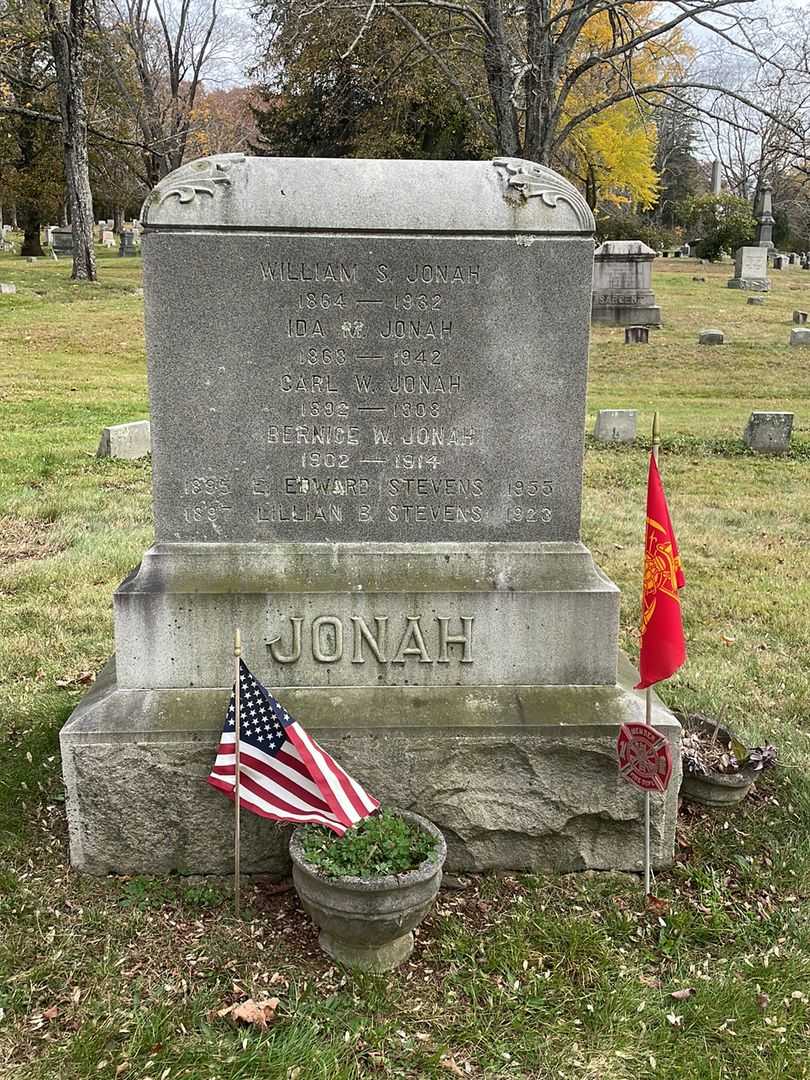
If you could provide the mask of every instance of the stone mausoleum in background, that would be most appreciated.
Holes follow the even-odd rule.
[[[114,594],[115,656],[61,731],[73,864],[89,872],[228,873],[232,866],[232,814],[228,803],[206,785],[230,692],[234,627],[241,628],[246,663],[365,787],[391,805],[418,810],[442,827],[453,869],[641,868],[643,856],[643,796],[620,779],[614,754],[619,724],[645,716],[632,669],[618,650],[619,594],[579,537],[594,222],[585,201],[563,177],[529,162],[504,157],[491,162],[302,160],[227,155],[194,161],[163,180],[143,206],[145,297],[156,542]],[[679,724],[658,702],[652,719],[671,741],[677,768],[668,794],[653,806],[653,860],[660,866],[672,859],[679,775]],[[244,871],[285,873],[287,830],[245,813],[241,841]],[[597,262],[599,275],[616,265],[632,267],[633,322],[644,307],[655,323],[646,248]]]

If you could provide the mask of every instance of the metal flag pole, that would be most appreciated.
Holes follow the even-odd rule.
[[[236,917],[240,918],[240,682],[241,638],[240,629],[236,628],[234,634],[235,681],[234,686],[234,701],[235,711],[234,720],[235,742],[235,775],[234,798],[235,817],[234,822],[234,900]]]
[[[645,830],[644,875],[645,896],[649,896],[651,892],[651,800],[649,789],[644,791]],[[651,715],[652,711],[651,688],[647,686],[645,701],[645,723],[651,727]]]
[[[645,843],[644,866],[645,896],[649,896],[651,892],[651,813],[650,792],[645,790]],[[652,433],[652,454],[654,462],[658,465],[660,438],[659,413],[655,411],[653,416]],[[645,692],[645,722],[648,727],[652,725],[652,688],[648,686]]]

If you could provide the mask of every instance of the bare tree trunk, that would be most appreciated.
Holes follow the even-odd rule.
[[[113,207],[113,217],[114,225],[113,230],[116,235],[120,235],[123,231],[124,213],[123,208],[117,205]]]
[[[146,185],[151,189],[167,174],[182,165],[192,124],[191,118],[204,75],[218,44],[220,16],[217,0],[119,0],[112,7],[123,30],[124,39],[131,52],[137,76],[138,90],[131,86],[111,45],[110,16],[101,0],[80,0],[92,4],[96,24],[100,32],[98,42],[107,59],[108,70],[122,98],[129,106],[142,138],[141,154]]]
[[[548,40],[548,34],[543,32],[542,25],[546,14],[539,0],[528,0],[526,7],[526,45],[527,67],[524,78],[525,116],[523,153],[528,159],[540,162],[539,153],[541,142],[543,107],[543,99],[547,82],[547,73],[544,53]]]
[[[586,190],[585,194],[586,200],[591,210],[595,212],[598,199],[598,186],[596,174],[593,163],[589,162],[587,167],[586,186]]]
[[[97,280],[93,230],[94,220],[92,196],[90,185],[87,140],[87,114],[84,96],[84,47],[86,31],[86,0],[45,0],[44,12],[54,60],[61,116],[65,167],[68,188],[73,239],[73,280]]]
[[[491,100],[495,116],[499,152],[511,156],[520,156],[521,145],[517,114],[512,98],[513,83],[511,53],[506,38],[504,15],[499,0],[484,0],[483,11],[490,32],[484,43],[484,63]]]
[[[11,221],[12,227],[15,231],[19,229],[18,222],[18,213],[16,201],[12,203],[11,210]]]

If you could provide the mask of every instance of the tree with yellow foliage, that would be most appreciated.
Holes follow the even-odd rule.
[[[721,89],[686,75],[688,53],[681,35],[689,25],[699,25],[703,34],[715,32],[726,50],[752,52],[739,11],[754,0],[530,0],[516,5],[512,0],[342,0],[257,0],[257,9],[277,25],[298,24],[298,38],[303,44],[326,22],[337,61],[348,67],[378,41],[389,41],[394,30],[407,41],[408,66],[427,65],[440,76],[444,87],[456,95],[483,135],[501,154],[525,157],[543,164],[568,165],[588,189],[590,196],[649,205],[655,196],[655,134],[650,111],[655,107],[679,107],[690,88]],[[741,93],[731,92],[740,101],[748,100]]]
[[[649,40],[626,57],[622,68],[605,72],[598,66],[576,81],[567,99],[564,119],[566,123],[596,102],[617,100],[604,110],[596,112],[572,129],[567,140],[559,149],[555,161],[580,182],[591,206],[634,208],[644,210],[655,204],[659,191],[658,177],[655,167],[657,132],[651,107],[642,100],[621,97],[622,90],[628,81],[638,85],[684,78],[687,63],[693,51],[677,27]],[[602,12],[589,20],[578,40],[572,63],[575,68],[587,57],[610,52],[615,30],[608,12]],[[634,15],[639,30],[655,31],[660,17],[654,3],[636,4]]]

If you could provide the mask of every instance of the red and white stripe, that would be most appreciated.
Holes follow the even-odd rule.
[[[335,816],[347,826],[353,825],[379,807],[379,802],[371,796],[335,762],[331,756],[295,721],[285,728],[286,737],[297,749],[301,758]]]
[[[275,755],[266,754],[251,744],[240,740],[240,806],[270,820],[321,824],[341,835],[351,826],[378,807],[379,803],[365,792],[296,722],[285,728],[286,740],[282,749]],[[216,759],[208,783],[233,799],[235,795],[235,732],[225,730],[222,735]]]

